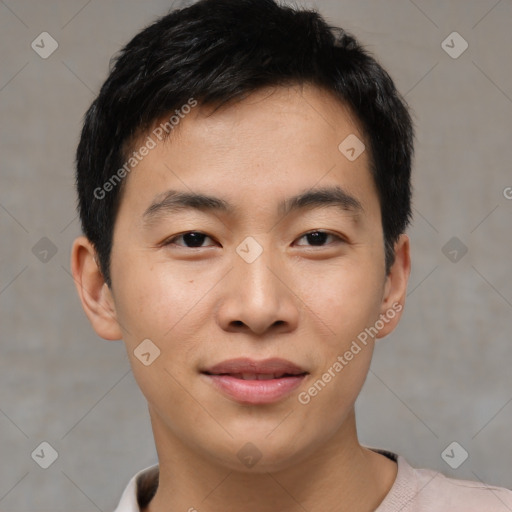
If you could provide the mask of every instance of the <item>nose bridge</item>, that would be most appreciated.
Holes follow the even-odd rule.
[[[276,249],[272,247],[271,236],[248,236],[236,248],[236,252],[233,256],[233,270],[229,274],[229,283],[224,289],[222,295],[222,302],[219,312],[219,320],[224,329],[231,330],[235,327],[239,329],[242,324],[257,334],[261,334],[274,325],[280,325],[285,324],[287,329],[295,328],[298,317],[298,311],[292,294],[277,276],[284,271],[283,261]]]
[[[245,300],[257,304],[264,303],[269,305],[276,299],[275,295],[279,293],[279,282],[270,269],[280,268],[279,259],[276,255],[276,251],[271,246],[271,237],[259,236],[257,240],[254,236],[247,236],[236,248],[237,257],[235,259],[235,273]]]

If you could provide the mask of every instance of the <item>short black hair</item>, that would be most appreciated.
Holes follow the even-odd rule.
[[[387,273],[394,261],[394,244],[409,224],[411,216],[411,187],[410,180],[414,132],[408,107],[388,74],[354,37],[341,28],[329,25],[317,11],[282,5],[273,0],[200,0],[188,7],[170,12],[139,32],[111,61],[110,73],[84,117],[84,123],[76,155],[76,183],[78,194],[78,208],[83,232],[95,248],[100,269],[107,284],[111,287],[110,260],[114,225],[124,183],[114,186],[131,170],[127,165],[135,138],[163,118],[190,104],[219,106],[246,97],[253,92],[266,87],[312,84],[329,92],[352,111],[361,126],[370,158],[371,172],[377,188],[381,211]]]

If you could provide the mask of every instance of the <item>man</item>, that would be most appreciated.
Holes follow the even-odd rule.
[[[323,511],[511,511],[512,492],[478,483],[449,479],[434,471],[413,469],[402,456],[359,445],[353,406],[369,370],[375,340],[392,332],[402,315],[410,269],[409,240],[405,232],[411,216],[410,177],[414,133],[408,110],[387,73],[343,30],[329,27],[317,13],[278,6],[273,0],[203,0],[185,9],[169,13],[134,37],[121,52],[98,97],[87,112],[77,154],[77,184],[83,235],[73,243],[72,269],[85,312],[99,336],[111,340],[124,339],[135,377],[147,401],[160,463],[133,476],[116,511]]]

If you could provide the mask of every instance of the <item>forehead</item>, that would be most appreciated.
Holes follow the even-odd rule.
[[[139,140],[139,145],[152,136],[156,144],[128,176],[122,204],[125,200],[136,203],[140,216],[157,197],[169,190],[192,191],[226,198],[231,204],[244,199],[240,207],[264,208],[271,203],[280,204],[286,196],[318,186],[341,185],[344,190],[359,199],[365,210],[370,196],[376,193],[369,169],[369,154],[365,149],[364,136],[355,117],[348,108],[324,90],[308,85],[262,89],[240,101],[217,108],[199,105],[181,116],[167,139],[160,142],[151,131]],[[361,152],[356,159],[347,149]],[[247,198],[255,199],[249,205]]]

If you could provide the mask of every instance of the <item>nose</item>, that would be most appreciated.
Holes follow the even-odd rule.
[[[286,272],[283,263],[276,257],[271,258],[270,249],[265,249],[256,260],[249,263],[235,253],[233,260],[233,270],[227,274],[220,300],[220,306],[217,310],[217,320],[222,329],[229,332],[245,332],[260,335],[267,333],[290,332],[297,328],[300,312],[300,302],[293,290],[293,285],[291,281],[290,272]]]

